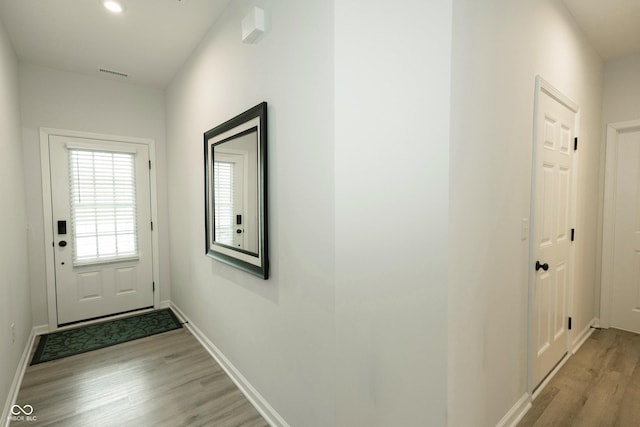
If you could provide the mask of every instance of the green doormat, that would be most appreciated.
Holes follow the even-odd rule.
[[[170,309],[164,309],[145,313],[140,315],[123,318],[52,333],[41,336],[38,346],[31,362],[32,365],[94,350],[137,339],[181,328],[181,324]]]

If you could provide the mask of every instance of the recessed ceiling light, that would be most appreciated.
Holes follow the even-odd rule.
[[[122,13],[124,9],[123,5],[119,2],[114,0],[103,0],[102,3],[105,8],[111,12],[116,13]]]

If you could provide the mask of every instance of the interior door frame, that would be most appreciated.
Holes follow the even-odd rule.
[[[537,155],[537,141],[538,133],[537,124],[539,109],[539,95],[544,92],[573,112],[575,117],[574,130],[574,137],[579,139],[580,123],[580,106],[561,92],[538,74],[535,81],[533,129],[531,187],[530,202],[530,215],[528,270],[528,308],[527,371],[527,390],[532,399],[536,397],[566,360],[571,353],[571,344],[572,330],[567,330],[567,354],[539,385],[534,392],[536,384],[532,384],[532,372],[533,360],[532,356],[533,340],[533,305],[535,278],[535,229],[536,225],[535,214],[536,179]],[[571,228],[575,228],[577,213],[577,203],[578,151],[574,151],[572,158],[571,194],[569,219]],[[570,242],[569,249],[569,255],[567,301],[567,315],[571,318],[573,310],[574,279],[575,267],[575,242]]]
[[[611,123],[607,125],[605,152],[604,193],[602,229],[602,238],[600,308],[599,326],[608,329],[611,325],[611,317],[613,298],[613,271],[615,236],[616,196],[618,161],[618,143],[620,133],[628,131],[640,130],[640,120]]]
[[[148,146],[150,159],[153,165],[157,164],[154,139],[111,135],[42,127],[40,131],[40,154],[41,160],[43,205],[46,281],[48,317],[48,332],[66,328],[58,328],[55,276],[54,246],[48,244],[49,241],[53,242],[54,231],[52,217],[53,213],[52,206],[49,141],[49,136],[55,136],[70,137],[108,141],[143,144]],[[155,288],[153,295],[153,305],[155,309],[160,308],[160,287],[158,233],[158,227],[153,227],[151,232],[152,244],[152,275]],[[150,186],[151,220],[154,224],[158,224],[157,217],[157,192],[156,167],[150,167]]]

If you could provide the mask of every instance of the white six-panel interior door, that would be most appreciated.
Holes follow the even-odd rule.
[[[534,187],[532,206],[531,276],[530,361],[530,384],[534,390],[567,353],[569,348],[568,325],[572,278],[571,237],[574,220],[574,143],[576,135],[577,106],[544,81],[539,78],[536,105],[536,123],[534,147]]]

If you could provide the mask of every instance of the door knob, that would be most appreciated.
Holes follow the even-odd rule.
[[[65,240],[61,240],[59,243],[60,248],[61,247],[65,247],[67,246],[67,242]]]
[[[536,271],[542,269],[545,271],[547,271],[549,269],[549,265],[546,263],[542,264],[541,265],[539,261],[536,261],[536,263],[535,267]]]

